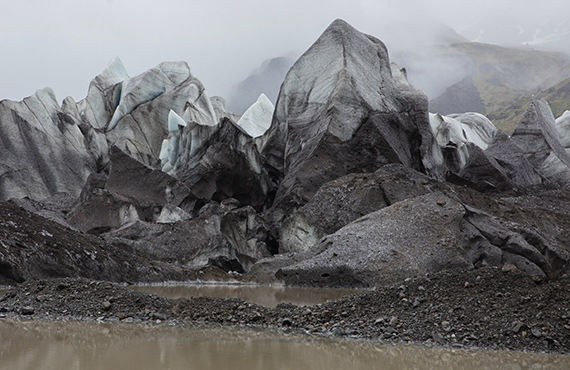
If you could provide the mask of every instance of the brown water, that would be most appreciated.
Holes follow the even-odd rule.
[[[274,307],[281,303],[292,303],[299,306],[304,305],[313,305],[327,301],[337,299],[344,296],[358,292],[362,292],[364,290],[344,289],[301,288],[289,287],[245,285],[231,285],[205,284],[203,285],[164,285],[156,286],[152,285],[134,286],[130,288],[169,298],[195,297],[202,296],[217,298],[237,298],[269,307]]]
[[[384,344],[360,341],[314,339],[298,336],[287,336],[274,333],[247,331],[200,330],[170,327],[154,327],[133,325],[66,322],[10,322],[0,320],[0,370],[102,370],[213,369],[251,370],[260,369],[331,370],[340,369],[361,370],[365,369],[402,370],[463,369],[468,370],[491,369],[511,370],[534,369],[570,369],[570,357],[566,356],[507,352],[472,351]]]

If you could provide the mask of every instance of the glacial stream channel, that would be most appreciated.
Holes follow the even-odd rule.
[[[364,291],[362,290],[346,289],[335,289],[307,288],[272,286],[248,285],[202,284],[186,284],[180,285],[177,284],[173,285],[135,285],[130,288],[172,299],[204,296],[215,298],[237,298],[268,307],[275,307],[280,303],[291,303],[298,306],[307,305],[314,305],[355,293]]]
[[[424,369],[464,369],[468,370],[491,369],[511,370],[530,369],[570,369],[570,357],[566,356],[509,352],[474,351],[405,345],[395,345],[369,341],[316,338],[250,330],[213,330],[160,326],[150,326],[116,323],[59,322],[31,321],[15,322],[0,320],[0,370],[99,370],[120,369],[124,370],[169,369],[227,369],[238,370],[271,369],[290,370],[381,369],[387,370]]]

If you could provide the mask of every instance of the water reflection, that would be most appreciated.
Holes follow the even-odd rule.
[[[357,341],[344,341],[313,339],[295,336],[286,336],[265,332],[243,331],[201,330],[168,327],[151,327],[117,324],[38,322],[12,322],[0,321],[0,370],[73,369],[81,370],[134,369],[230,369],[234,370],[275,369],[324,369],[328,370],[339,369],[382,369],[386,370],[421,369],[500,369],[505,370],[536,369],[570,369],[570,357],[566,356],[507,352],[471,351],[431,348],[415,346],[397,346]]]
[[[313,305],[327,301],[337,299],[344,296],[358,292],[363,290],[345,289],[299,288],[293,287],[264,286],[246,285],[231,285],[206,284],[202,285],[171,285],[149,286],[135,286],[131,288],[149,293],[169,298],[182,298],[203,296],[217,298],[237,298],[269,307],[274,307],[281,303],[285,302],[292,303],[299,306],[304,305]]]

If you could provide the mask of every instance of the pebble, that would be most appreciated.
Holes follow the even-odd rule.
[[[509,263],[506,263],[506,265],[505,263],[501,269],[501,271],[505,273],[517,271],[517,267],[513,264]]]
[[[154,312],[151,316],[152,320],[157,320],[166,321],[167,319],[166,315],[162,313]]]
[[[518,333],[522,330],[527,328],[527,325],[522,322],[518,321],[515,321],[512,325],[512,330],[514,333]]]
[[[436,332],[432,334],[432,339],[437,343],[442,343],[443,341],[443,336],[440,334]]]
[[[26,307],[22,307],[21,312],[22,315],[33,315],[35,311],[33,307],[29,306],[24,306]]]
[[[532,335],[537,338],[540,338],[542,335],[541,331],[537,328],[532,328],[531,331]]]
[[[110,309],[111,307],[111,303],[108,301],[106,301],[102,303],[102,309],[106,311]]]

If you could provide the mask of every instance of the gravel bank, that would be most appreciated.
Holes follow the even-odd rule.
[[[317,335],[354,337],[393,342],[408,342],[458,347],[559,353],[570,354],[570,297],[567,276],[552,281],[536,281],[524,274],[508,267],[502,270],[491,268],[482,268],[469,271],[448,271],[432,276],[409,280],[400,285],[384,287],[315,306],[296,306],[289,304],[281,304],[272,309],[236,299],[193,298],[172,300],[131,290],[119,284],[81,279],[56,279],[28,281],[13,288],[0,297],[0,318],[10,320],[78,320],[159,324],[236,327],[258,327]]]

